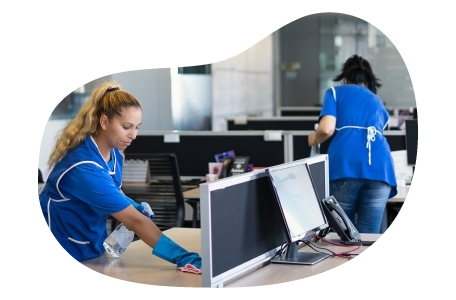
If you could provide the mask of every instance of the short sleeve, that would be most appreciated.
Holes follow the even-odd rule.
[[[329,89],[327,89],[324,96],[322,109],[320,115],[320,119],[325,116],[329,115],[333,116],[337,119],[337,108],[336,99],[334,98],[333,91],[330,87]]]
[[[73,200],[79,200],[84,202],[92,208],[97,215],[103,215],[115,213],[123,210],[131,204],[129,200],[115,184],[109,173],[95,164],[88,163],[76,166],[63,176],[59,186],[63,195]]]

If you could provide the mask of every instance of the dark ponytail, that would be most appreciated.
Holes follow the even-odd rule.
[[[363,83],[371,91],[376,94],[378,89],[382,86],[379,82],[380,81],[373,73],[370,65],[368,61],[357,55],[352,55],[344,64],[339,75],[338,75],[332,80],[336,81],[340,81],[344,79],[349,83],[359,84]]]

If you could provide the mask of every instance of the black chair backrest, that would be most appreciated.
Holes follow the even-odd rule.
[[[42,171],[41,173],[40,169],[38,169],[38,183],[44,183],[43,176],[42,175]]]
[[[148,154],[129,154],[125,153],[125,159],[134,159],[147,160],[149,165],[149,173],[152,181],[148,186],[142,187],[127,186],[123,185],[122,189],[126,195],[138,202],[148,202],[155,214],[154,222],[162,231],[174,227],[183,227],[184,223],[184,201],[178,164],[176,155],[172,153]]]

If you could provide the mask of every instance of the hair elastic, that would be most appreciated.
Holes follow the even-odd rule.
[[[109,88],[105,91],[107,92],[116,91],[114,90],[119,90],[119,87],[111,87],[113,88]]]

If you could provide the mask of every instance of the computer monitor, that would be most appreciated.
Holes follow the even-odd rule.
[[[281,256],[270,261],[276,263],[306,264],[312,265],[328,257],[329,254],[308,252],[298,252],[298,246],[299,242],[306,242],[310,241],[314,234],[328,227],[328,222],[326,218],[313,182],[309,168],[305,160],[301,160],[268,168],[266,170],[273,191],[281,214],[284,228],[288,241],[288,247],[286,256]]]
[[[415,166],[416,162],[418,143],[418,121],[416,120],[406,120],[405,122],[406,142],[407,164],[410,165]]]

